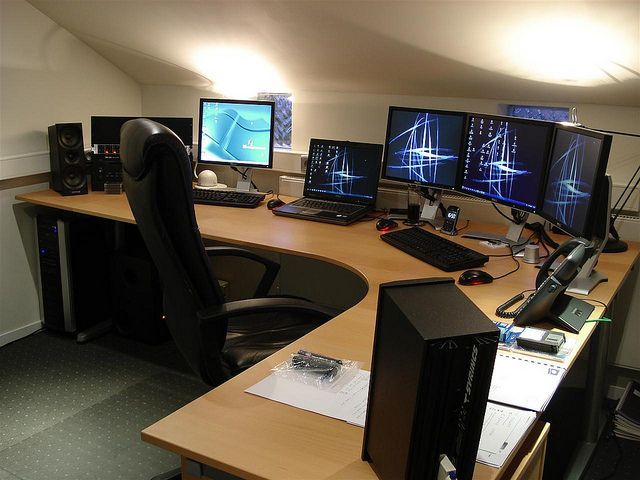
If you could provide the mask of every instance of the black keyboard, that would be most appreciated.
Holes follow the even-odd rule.
[[[307,198],[303,198],[291,203],[298,207],[322,210],[345,214],[349,214],[362,208],[363,206],[329,201],[312,199]]]
[[[389,232],[380,236],[382,240],[411,255],[444,271],[448,272],[480,267],[489,260],[488,256],[458,244],[440,236],[426,231],[420,228],[410,228]]]
[[[200,204],[246,208],[255,208],[264,200],[265,194],[260,193],[217,190],[207,190],[193,188],[194,203]]]

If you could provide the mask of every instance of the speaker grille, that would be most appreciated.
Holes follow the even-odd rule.
[[[82,124],[68,124],[60,128],[59,131],[58,141],[63,148],[77,148],[82,146],[83,140],[81,127],[77,128]]]
[[[86,194],[88,190],[87,185],[87,175],[83,141],[82,127],[81,123],[52,124],[49,128],[50,159],[51,165],[51,187],[63,195],[69,195]]]

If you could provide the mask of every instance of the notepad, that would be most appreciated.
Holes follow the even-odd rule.
[[[246,392],[295,407],[342,420],[364,428],[365,421],[370,373],[364,370],[360,370],[346,382],[342,382],[329,389],[320,389],[313,385],[309,385],[293,380],[279,376],[273,373],[261,381],[245,390]]]
[[[496,358],[489,395],[489,400],[538,412],[543,412],[566,372],[566,368],[535,358],[519,357],[498,353]]]
[[[528,410],[524,410],[513,407],[488,402],[485,414],[477,457],[477,461],[498,468],[502,466],[513,450],[521,441],[535,420],[536,413]]]

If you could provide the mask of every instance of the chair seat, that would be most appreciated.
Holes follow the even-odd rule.
[[[300,314],[292,314],[279,312],[271,314],[261,314],[251,315],[230,319],[227,331],[226,341],[222,352],[223,358],[232,376],[239,373],[281,349],[321,325],[325,320],[310,316],[301,320]]]

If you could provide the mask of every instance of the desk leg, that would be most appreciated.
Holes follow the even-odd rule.
[[[605,424],[602,420],[602,403],[604,396],[605,377],[610,329],[608,323],[599,323],[591,338],[588,363],[588,374],[585,392],[585,409],[584,414],[585,424],[581,439],[576,447],[565,473],[565,479],[572,480],[581,478],[588,467]]]
[[[236,476],[190,459],[182,456],[182,480],[242,480],[241,478]]]

